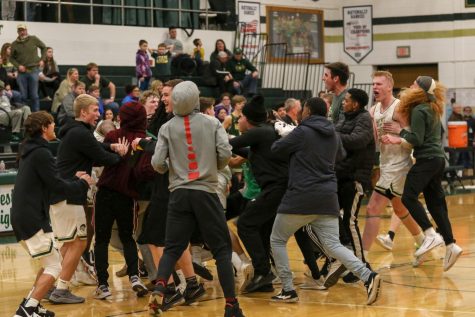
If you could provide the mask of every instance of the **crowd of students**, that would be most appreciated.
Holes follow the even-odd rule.
[[[211,255],[216,261],[218,277],[225,297],[225,317],[244,316],[235,292],[236,275],[241,293],[274,292],[275,283],[282,283],[282,290],[270,298],[276,302],[297,302],[298,298],[285,246],[293,234],[310,272],[302,289],[326,290],[336,284],[342,275],[345,283],[363,282],[367,295],[366,304],[371,305],[379,299],[382,277],[370,267],[366,257],[378,231],[380,211],[391,201],[396,215],[413,235],[418,247],[413,265],[419,266],[428,252],[438,246],[446,244],[444,271],[449,270],[462,253],[453,236],[441,182],[444,164],[440,120],[444,103],[444,87],[429,76],[420,76],[398,99],[392,96],[393,79],[389,72],[377,72],[372,76],[376,102],[368,112],[369,97],[363,90],[347,87],[349,68],[345,63],[326,64],[323,79],[328,94],[302,101],[291,98],[271,111],[267,110],[262,96],[256,95],[251,98],[223,93],[220,104],[214,106],[214,99],[202,97],[195,83],[178,79],[167,81],[155,91],[133,87],[127,100],[120,106],[115,103],[115,86],[99,75],[97,64],[89,63],[84,83],[78,80],[77,70],[68,71],[65,87],[72,82],[72,91],[64,95],[59,113],[64,113],[58,135],[61,142],[55,159],[47,149],[47,141],[55,139],[53,116],[43,111],[35,112],[25,120],[25,140],[20,149],[20,159],[13,200],[12,223],[18,241],[22,241],[31,256],[40,260],[42,267],[31,291],[20,304],[15,316],[55,316],[39,304],[43,297],[56,304],[80,304],[86,299],[71,293],[70,286],[73,281],[96,285],[95,299],[108,299],[114,290],[109,287],[108,263],[109,245],[121,251],[125,259],[124,274],[128,276],[131,289],[141,298],[149,293],[149,312],[156,316],[175,306],[197,302],[207,292],[198,278],[212,279],[212,274],[202,265]],[[371,196],[363,238],[359,234],[358,215],[363,195],[372,190],[371,178],[377,143],[380,147],[381,175]],[[92,93],[100,87],[111,89],[111,98],[105,101]],[[437,227],[437,233],[417,197],[423,192],[427,207]],[[227,227],[226,221],[237,217],[237,235]],[[143,282],[139,254],[148,273],[149,285]],[[319,267],[318,258],[326,259],[325,267]]]

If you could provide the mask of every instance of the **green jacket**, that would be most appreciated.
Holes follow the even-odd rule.
[[[239,61],[238,62],[235,58],[231,58],[225,67],[229,70],[233,77],[236,81],[240,81],[244,79],[246,70],[251,70],[249,71],[253,72],[257,70],[255,66],[248,60],[244,58],[243,58]]]
[[[441,134],[442,134],[441,122],[434,112],[428,104],[420,104],[413,108],[411,113],[410,132],[404,129],[400,131],[400,136],[413,146],[414,150],[413,156],[417,159],[422,158],[439,157],[444,158],[444,152],[442,148]]]
[[[11,50],[11,55],[10,60],[14,66],[18,68],[19,64],[25,66],[28,72],[29,72],[37,68],[40,60],[44,58],[46,53],[46,45],[39,39],[37,37],[29,34],[26,38],[22,39],[18,38],[12,43]],[[41,52],[41,58],[38,54],[38,48]]]

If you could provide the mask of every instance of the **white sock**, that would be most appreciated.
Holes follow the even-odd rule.
[[[418,234],[413,236],[416,243],[420,246],[422,243],[425,237],[423,233],[421,232]]]
[[[427,229],[424,232],[425,236],[432,236],[436,235],[436,232],[433,227],[431,227]]]
[[[60,278],[58,278],[57,283],[57,284],[56,288],[60,290],[64,289],[68,289],[69,287],[69,281],[65,281]]]
[[[25,306],[26,307],[37,307],[39,305],[39,301],[33,298],[29,298],[26,303]]]
[[[236,252],[232,252],[232,259],[231,259],[233,266],[237,269],[235,270],[240,270],[240,269],[242,265],[242,261],[240,257],[238,256]]]

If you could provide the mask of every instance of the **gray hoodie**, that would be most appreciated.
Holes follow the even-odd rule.
[[[169,170],[169,189],[171,193],[176,189],[181,188],[201,190],[211,193],[216,193],[218,183],[217,170],[225,167],[231,156],[231,150],[225,130],[217,119],[200,113],[199,108],[199,91],[196,85],[190,81],[184,81],[173,88],[172,99],[175,117],[162,126],[159,132],[155,151],[151,162],[154,169],[162,174]]]

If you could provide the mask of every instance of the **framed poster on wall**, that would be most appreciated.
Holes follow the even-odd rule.
[[[323,41],[324,37],[323,14],[323,10],[314,10],[295,8],[268,6],[266,7],[267,21],[266,20],[268,39],[268,43],[287,43],[287,53],[295,54],[306,53],[310,53],[310,63],[324,63],[324,45]],[[270,62],[283,62],[282,58],[270,56]]]

